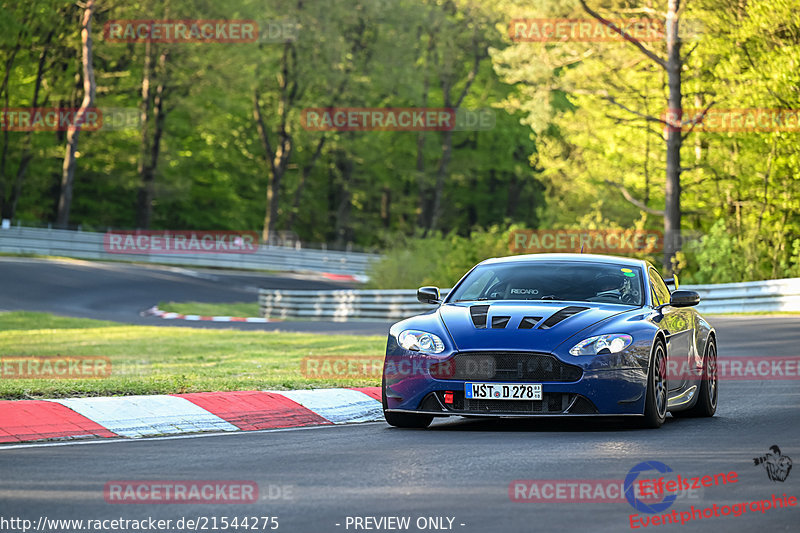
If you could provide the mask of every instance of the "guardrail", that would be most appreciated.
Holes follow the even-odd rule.
[[[341,321],[354,320],[384,320],[401,319],[435,309],[432,305],[419,303],[416,298],[416,290],[401,289],[397,290],[335,290],[331,291],[311,290],[284,290],[263,289],[259,290],[259,303],[262,317],[283,319],[292,318]],[[448,288],[441,292],[447,294]]]
[[[680,289],[694,290],[700,294],[701,300],[696,309],[702,313],[780,312],[789,312],[800,311],[800,278],[787,278],[774,280],[706,285],[681,285]]]
[[[104,247],[104,233],[13,226],[0,230],[0,251],[5,253],[47,255],[96,260],[118,260],[166,264],[175,264],[202,267],[216,267],[255,270],[294,271],[311,271],[353,276],[357,278],[365,277],[369,262],[380,258],[375,254],[261,245],[256,252],[244,254],[239,253],[123,254],[107,252]]]
[[[398,320],[429,311],[436,307],[416,302],[416,290],[347,290],[325,291],[283,290],[261,289],[259,295],[261,314],[266,318],[346,321],[351,320]],[[800,311],[800,278],[786,279],[711,285],[681,285],[681,289],[694,290],[701,294],[701,302],[696,308],[701,313],[715,313]],[[441,293],[446,294],[450,289],[443,289]]]

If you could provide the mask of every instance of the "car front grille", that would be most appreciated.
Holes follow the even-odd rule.
[[[439,379],[505,381],[512,382],[523,381],[546,382],[573,382],[581,379],[583,372],[581,368],[561,362],[555,357],[549,354],[526,352],[469,352],[456,354],[448,360],[432,365],[431,375]]]
[[[563,405],[563,400],[568,401],[568,395],[564,394],[544,394],[542,401],[524,400],[487,400],[465,399],[464,410],[468,412],[489,413],[512,413],[516,414],[533,413],[563,413],[569,405]]]

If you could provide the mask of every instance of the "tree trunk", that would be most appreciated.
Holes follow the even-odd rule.
[[[327,139],[324,135],[318,140],[315,150],[307,164],[302,168],[299,180],[298,185],[295,191],[289,216],[286,226],[287,231],[293,231],[300,208],[303,193],[308,182],[309,177],[321,154]],[[351,55],[355,57],[366,50],[368,58],[371,53],[362,39],[366,28],[363,23],[358,25],[357,33],[353,38],[354,40],[351,49]],[[329,107],[335,107],[348,84],[353,68],[352,64],[345,69],[346,75],[336,89],[332,92]],[[302,8],[302,1],[298,7]]]
[[[152,220],[155,185],[155,176],[160,150],[160,142],[163,136],[165,114],[163,102],[165,88],[167,51],[165,50],[159,55],[159,82],[156,89],[151,116],[149,91],[150,79],[150,59],[146,57],[145,62],[145,75],[143,75],[141,116],[142,122],[142,151],[138,168],[141,181],[137,199],[137,228],[149,229]],[[153,124],[153,135],[151,141],[149,136],[151,117]],[[148,49],[146,56],[150,55]]]
[[[10,201],[10,207],[2,218],[14,219],[21,191],[22,186],[29,164],[33,157],[31,151],[33,131],[27,131],[22,144],[22,152],[18,168],[14,187]],[[37,72],[31,104],[32,109],[38,107],[39,103],[39,94],[44,75],[46,59],[49,49],[48,47],[55,32],[51,30],[48,35],[43,44],[43,49],[40,55],[37,68]]]
[[[452,157],[453,143],[453,129],[444,130],[442,146],[442,155],[437,170],[437,174],[432,211],[429,229],[434,230],[438,229],[439,221],[441,217],[442,201],[445,181],[447,177],[449,163]],[[450,91],[453,86],[452,81],[445,76],[441,81],[441,86],[444,97],[444,107],[457,111],[468,93],[477,74],[480,63],[485,54],[476,43],[473,52],[473,63],[467,76],[465,84],[459,96],[453,101]]]
[[[259,136],[265,153],[264,157],[268,167],[268,181],[266,190],[265,215],[262,233],[262,241],[268,244],[273,235],[278,203],[278,194],[283,173],[283,165],[277,152],[273,151],[268,132],[265,125],[259,102],[260,96],[257,87],[254,91],[254,103],[253,112]],[[281,139],[281,147],[286,141]]]
[[[281,62],[281,70],[279,78],[280,101],[277,112],[280,121],[277,134],[277,143],[274,150],[262,115],[259,101],[260,97],[257,85],[254,90],[254,107],[253,111],[257,129],[265,154],[265,159],[270,170],[266,194],[266,205],[264,221],[262,232],[262,240],[267,244],[274,236],[278,213],[281,182],[293,151],[293,139],[287,126],[288,114],[297,96],[298,90],[297,80],[292,78],[292,66],[297,64],[296,51],[291,42],[285,42]]]
[[[515,217],[521,188],[517,176],[513,173],[511,173],[508,189],[506,205],[505,216],[512,219]]]
[[[681,188],[680,178],[681,172],[681,163],[682,127],[667,127],[666,179],[665,192],[664,247],[663,266],[668,273],[672,272],[672,261],[676,252],[680,250],[681,208],[680,202]],[[678,32],[678,11],[680,7],[680,0],[669,0],[666,26],[667,50],[667,61],[666,68],[668,80],[668,108],[673,116],[682,122],[681,68],[682,64],[680,54],[681,42]]]
[[[137,172],[140,178],[140,184],[137,196],[137,200],[136,223],[138,228],[147,228],[147,216],[145,212],[146,193],[144,192],[146,179],[145,179],[149,143],[150,123],[150,119],[151,115],[150,111],[151,101],[150,90],[152,71],[152,44],[148,39],[145,43],[144,59],[141,89],[140,112],[141,135],[139,160],[137,167]]]
[[[3,147],[0,153],[0,218],[12,218],[9,214],[10,204],[6,202],[6,162],[9,144],[9,133],[8,129],[3,129]],[[16,45],[9,55],[5,65],[5,71],[0,91],[4,98],[4,108],[9,108],[9,89],[8,85],[10,76],[10,72],[17,54],[21,48],[22,33],[20,31]]]
[[[424,152],[426,140],[426,131],[417,131],[416,150],[416,175],[418,187],[418,217],[417,224],[419,227],[426,228],[430,227],[430,220],[432,205],[428,196],[428,188],[425,173],[425,163]],[[427,108],[429,92],[429,78],[428,69],[424,67],[423,72],[422,109]],[[432,54],[434,46],[434,39],[433,35],[429,35],[429,43],[424,56],[426,64]]]
[[[436,186],[435,184],[432,212],[429,228],[432,230],[438,229],[439,221],[441,214],[441,200],[443,195],[445,178],[446,178],[449,164],[452,155],[453,141],[453,133],[451,129],[443,132],[442,149],[442,154],[439,165],[437,169]]]
[[[336,211],[335,230],[335,244],[340,248],[344,248],[349,241],[351,236],[350,218],[352,203],[352,199],[350,183],[352,178],[353,167],[353,163],[346,153],[340,153],[337,158],[336,165],[340,175],[341,182],[340,197]]]
[[[270,182],[268,185],[266,195],[266,208],[262,236],[265,243],[269,243],[271,239],[275,239],[275,229],[279,203],[280,186],[283,175],[282,169],[276,168],[276,171],[272,174]]]
[[[314,153],[308,163],[302,169],[299,182],[293,198],[292,209],[286,227],[287,231],[293,231],[303,194],[308,178],[321,153],[327,137],[322,137],[318,142]]]
[[[384,186],[383,189],[381,199],[381,211],[380,215],[383,227],[387,230],[391,224],[391,190],[388,186]]]
[[[680,204],[681,186],[680,182],[681,166],[681,156],[680,152],[683,140],[682,123],[682,111],[681,76],[682,60],[680,55],[681,41],[679,34],[679,22],[680,0],[669,0],[666,22],[666,34],[667,56],[666,61],[644,46],[642,42],[624,32],[611,21],[604,18],[586,4],[586,0],[579,0],[585,12],[620,34],[628,42],[632,44],[646,56],[666,71],[668,83],[668,122],[666,126],[666,162],[665,211],[656,213],[664,216],[664,242],[663,265],[667,272],[672,272],[672,263],[675,253],[680,250],[681,208]],[[655,212],[646,205],[632,198],[625,188],[616,184],[627,200],[646,212]],[[650,121],[655,117],[643,116]]]
[[[62,170],[61,191],[59,199],[56,221],[57,226],[66,227],[69,223],[70,212],[72,200],[75,165],[75,154],[77,150],[79,134],[84,117],[93,104],[95,96],[95,81],[92,63],[92,50],[91,21],[95,5],[95,0],[87,0],[82,19],[82,28],[81,32],[82,52],[83,81],[84,97],[80,108],[75,117],[76,124],[68,129],[67,136],[67,143]]]
[[[424,154],[425,138],[426,132],[420,130],[417,134],[417,146],[416,169],[418,188],[418,226],[425,228],[429,227],[431,204],[428,194],[428,188],[426,183]]]

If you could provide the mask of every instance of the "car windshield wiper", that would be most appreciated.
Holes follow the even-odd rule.
[[[478,301],[484,301],[489,299],[486,297],[482,297],[480,298],[473,298],[457,299],[452,302]]]
[[[540,298],[537,300],[564,300],[560,298],[555,296],[556,295],[548,295]]]

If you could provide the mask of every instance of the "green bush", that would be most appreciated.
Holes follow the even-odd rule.
[[[741,234],[737,234],[729,230],[724,220],[719,219],[702,238],[684,243],[683,250],[676,255],[676,269],[683,283],[703,284],[748,281],[789,277],[800,277],[800,240],[773,229]],[[510,244],[511,233],[525,227],[513,225],[504,229],[499,226],[473,230],[467,238],[453,233],[445,235],[439,233],[426,237],[405,238],[395,242],[395,246],[384,254],[383,259],[371,265],[369,287],[385,289],[401,288],[406,289],[427,285],[450,288],[473,266],[484,259],[511,255]],[[659,254],[638,256],[649,260],[659,267]]]
[[[470,269],[477,263],[488,258],[511,255],[509,248],[510,233],[521,227],[513,226],[502,229],[498,226],[493,226],[486,230],[476,229],[467,238],[454,233],[443,235],[439,233],[424,238],[420,237],[408,238],[397,243],[393,249],[387,251],[381,260],[373,264],[368,274],[370,279],[367,287],[386,289],[400,288],[405,289],[428,285],[434,285],[440,287],[451,287]]]
[[[753,231],[738,234],[729,230],[724,220],[719,219],[702,239],[686,243],[682,251],[677,254],[677,268],[684,283],[694,283],[701,284],[739,282],[800,276],[800,239],[793,239],[774,228],[759,232]]]

